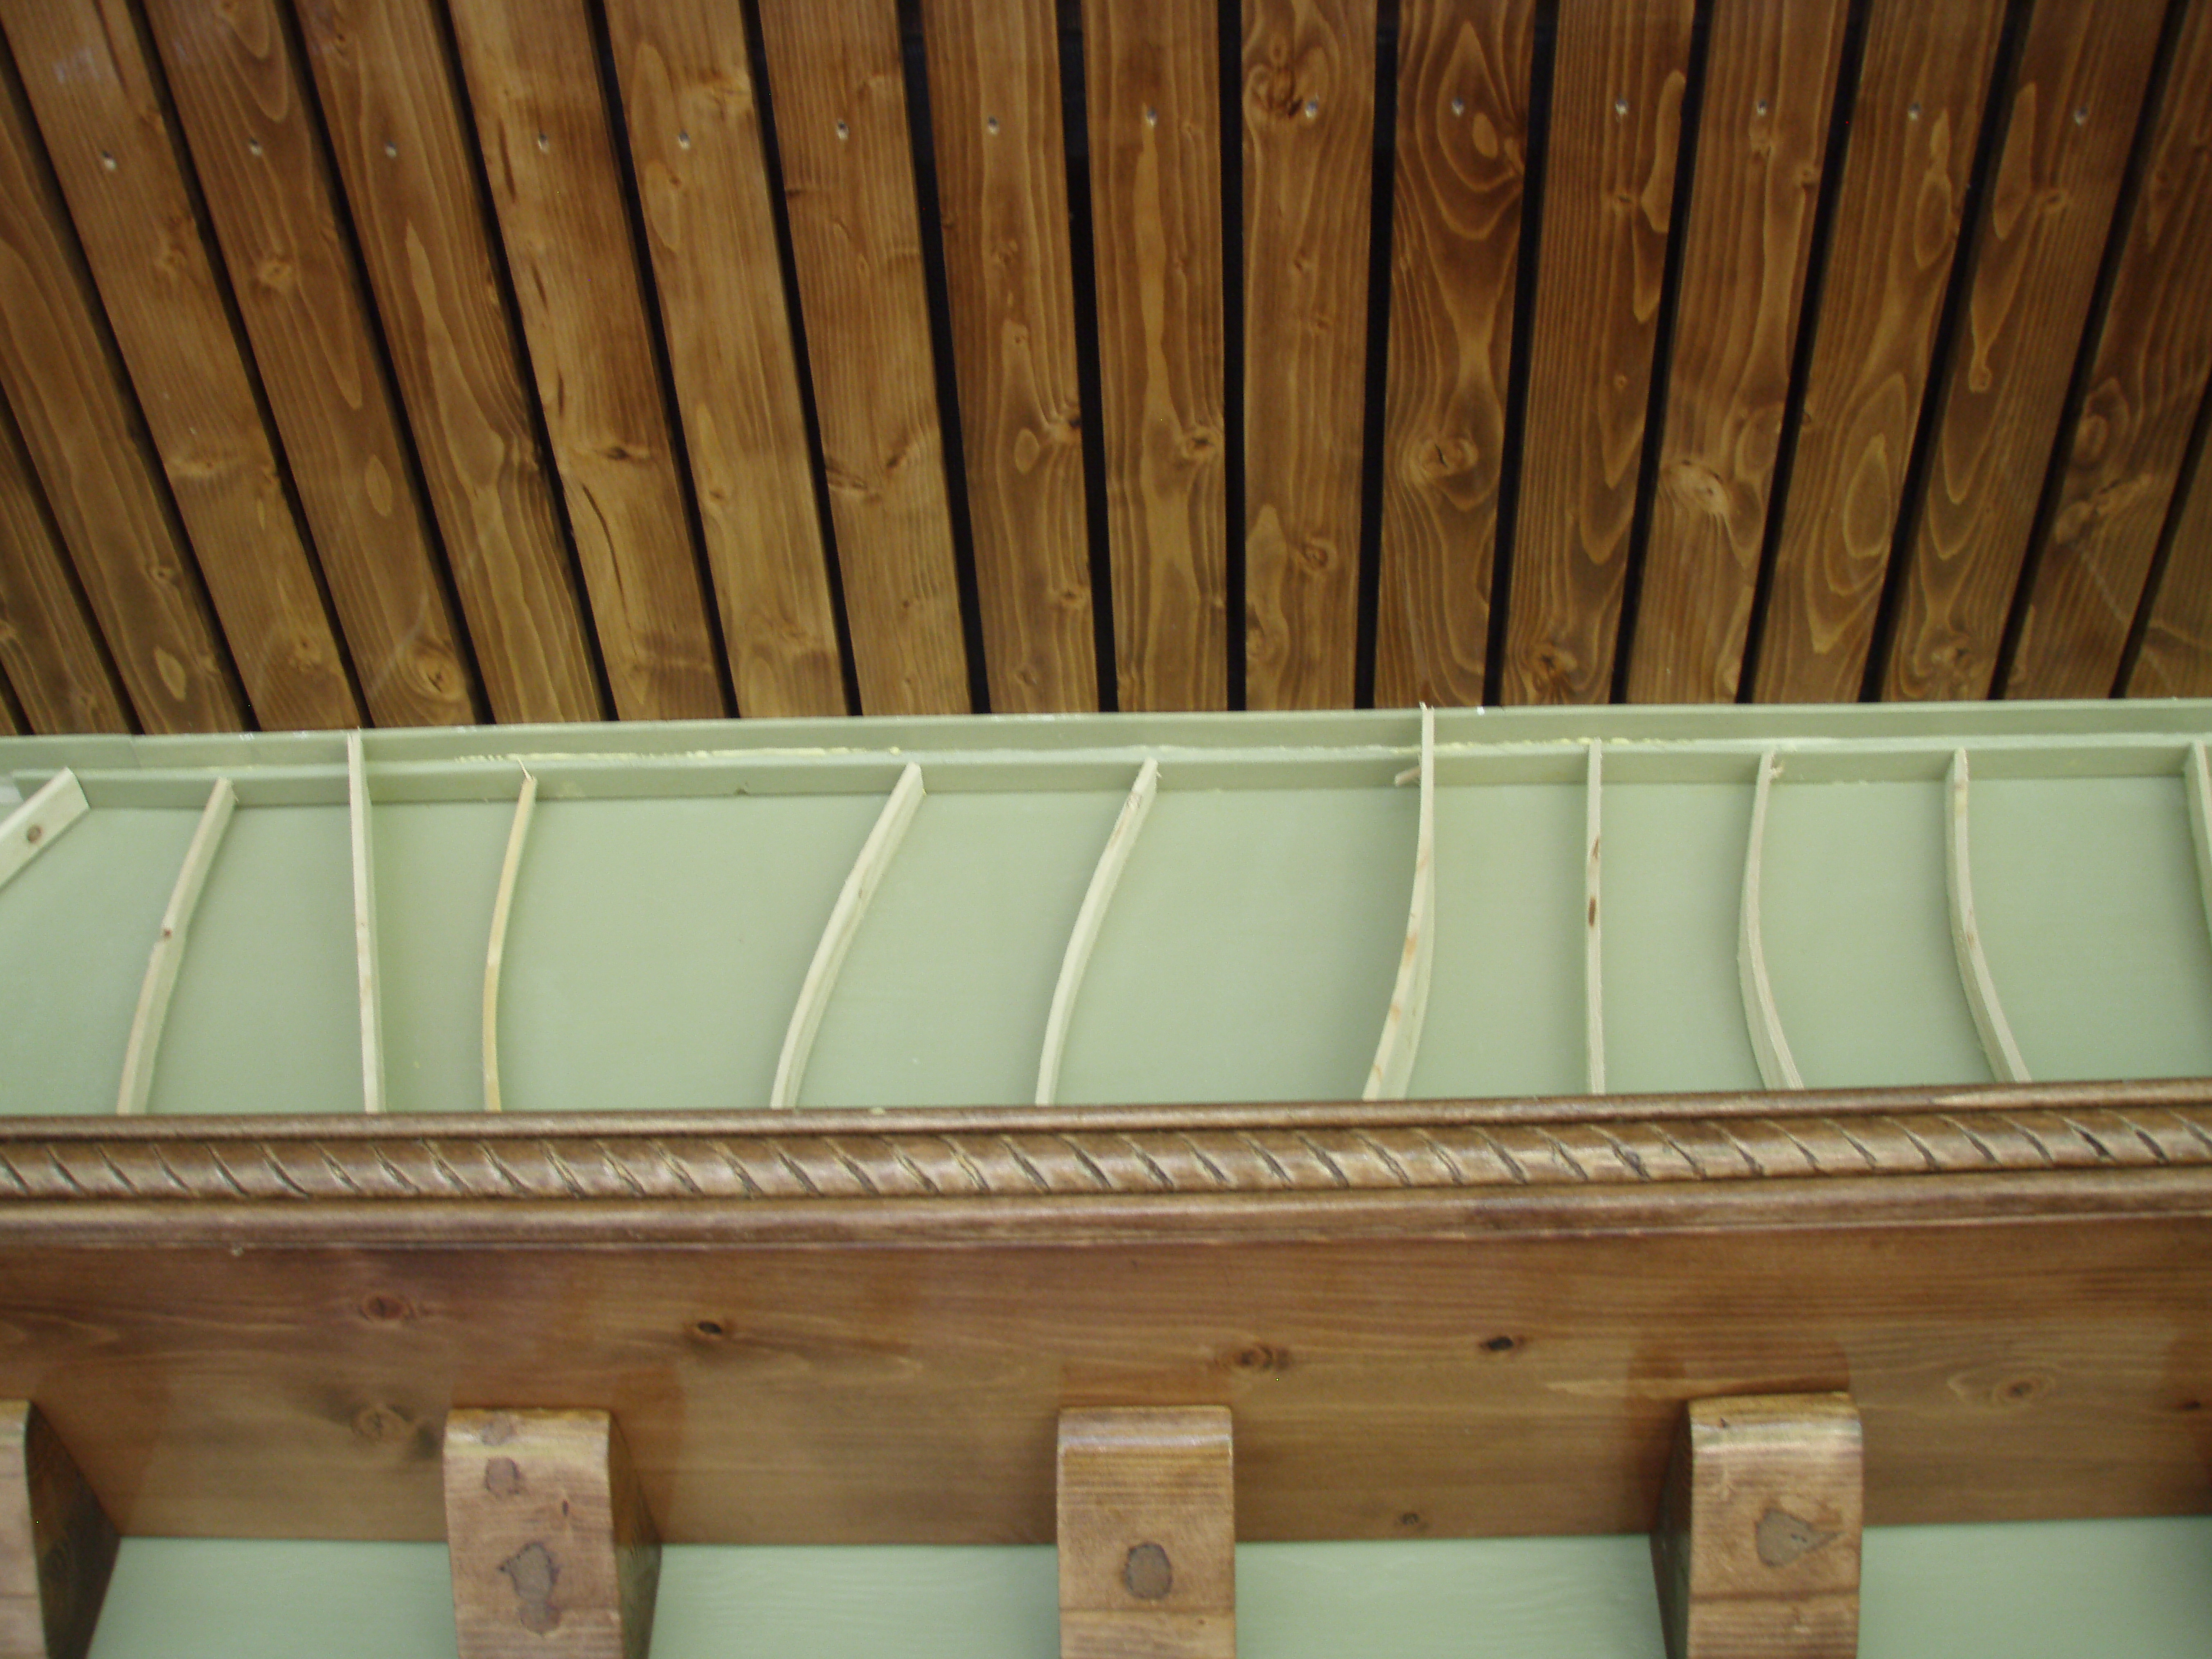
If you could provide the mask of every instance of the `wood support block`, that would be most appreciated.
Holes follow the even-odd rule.
[[[26,1401],[0,1402],[0,1659],[80,1659],[88,1652],[118,1548],[118,1534],[65,1448],[41,1413]]]
[[[1668,1472],[1652,1546],[1668,1655],[1673,1659],[1847,1659],[1856,1653],[1863,1509],[1862,1436],[1858,1414],[1848,1395],[1720,1397],[1688,1403]]]
[[[505,1659],[526,1654],[545,1659],[647,1659],[659,1563],[658,1540],[612,1418],[603,1411],[457,1410],[447,1420],[443,1464],[459,1659]]]
[[[1060,1416],[1058,1457],[1058,1530],[1062,1659],[1235,1659],[1234,1487],[1231,1413],[1221,1407],[1073,1410]]]

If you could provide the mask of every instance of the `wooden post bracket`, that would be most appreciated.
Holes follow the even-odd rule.
[[[1862,1431],[1856,1408],[1846,1394],[1720,1397],[1689,1402],[1676,1441],[1652,1540],[1668,1659],[1850,1659],[1856,1654],[1863,1510]]]
[[[0,1659],[81,1659],[88,1650],[118,1547],[117,1532],[44,1414],[27,1401],[0,1401]]]
[[[659,1543],[614,1419],[604,1411],[455,1410],[447,1419],[443,1472],[459,1659],[647,1659],[659,1567]]]
[[[1061,1618],[1060,1659],[1235,1659],[1235,1533],[1231,1419],[1226,1407],[1072,1410],[1060,1417],[1058,1449],[1058,1555]]]

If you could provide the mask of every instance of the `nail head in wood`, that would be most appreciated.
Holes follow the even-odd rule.
[[[118,1545],[115,1529],[50,1424],[33,1405],[21,1401],[0,1402],[0,1659],[80,1659],[88,1651]]]
[[[1858,1415],[1848,1395],[1835,1394],[1720,1398],[1689,1402],[1674,1450],[1652,1546],[1668,1651],[1671,1659],[1849,1659],[1856,1653],[1863,1508],[1862,1432]]]
[[[1063,1659],[1232,1659],[1235,1653],[1233,1462],[1231,1413],[1224,1407],[1087,1409],[1061,1413],[1058,1462],[1058,1538]]]

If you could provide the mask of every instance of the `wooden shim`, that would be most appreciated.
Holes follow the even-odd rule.
[[[131,724],[119,687],[93,631],[69,569],[67,554],[57,538],[17,428],[3,401],[0,401],[0,661],[32,726],[44,732],[129,732]]]
[[[1363,1092],[1364,1099],[1404,1099],[1408,1092],[1427,1010],[1435,946],[1437,909],[1435,878],[1435,750],[1434,709],[1421,709],[1419,817],[1407,930],[1384,1023]]]
[[[498,1060],[498,1008],[505,945],[518,876],[539,786],[535,775],[525,770],[501,866],[489,929],[483,985],[482,1019],[482,1057],[485,1111],[495,1113],[502,1110]]]
[[[1873,0],[1822,288],[1798,434],[1753,690],[1761,702],[1850,701],[1859,696],[1958,233],[2006,0]]]
[[[771,1109],[795,1107],[811,1046],[842,963],[873,896],[925,795],[921,766],[910,763],[903,769],[841,890],[800,988],[780,1056],[769,1100]]]
[[[1606,1091],[1606,1058],[1602,1000],[1603,960],[1601,912],[1602,743],[1594,740],[1589,746],[1586,787],[1585,835],[1585,929],[1584,976],[1588,1092],[1595,1097]]]
[[[432,0],[310,0],[296,8],[383,331],[414,430],[428,496],[444,532],[453,577],[492,714],[503,722],[597,720],[605,714],[550,472],[532,424],[529,391],[501,298],[489,218],[481,200]]]
[[[675,388],[740,713],[749,717],[830,715],[848,713],[800,398],[797,364],[778,255],[757,100],[743,26],[718,0],[614,0],[606,12]]]
[[[119,1543],[116,1529],[44,1413],[27,1400],[0,1401],[0,1651],[11,1659],[82,1659],[89,1651]]]
[[[1065,1046],[1080,988],[1108,908],[1158,792],[1158,764],[1155,758],[1146,758],[1107,839],[1082,902],[1065,951],[1049,1010],[1038,1071],[1036,1104],[1048,1105],[1054,1103]]]
[[[1691,0],[1597,0],[1559,13],[1542,220],[1542,292],[1529,328],[1530,367],[1520,497],[1500,696],[1505,703],[1601,702],[1609,698],[1617,624],[1626,575],[1663,278],[1694,6]]]
[[[1711,19],[1695,169],[1684,239],[1661,452],[1626,690],[1630,702],[1733,702],[1736,695],[1758,578],[1844,29],[1845,0],[1716,0]]]
[[[1477,706],[1482,700],[1518,265],[1535,0],[1407,0],[1401,9],[1376,660],[1376,706]]]
[[[1083,0],[1103,434],[1119,707],[1127,711],[1227,708],[1225,428],[1218,7],[1208,0]]]
[[[362,719],[319,586],[315,568],[284,489],[277,451],[258,406],[250,368],[226,307],[223,283],[210,264],[177,149],[134,19],[120,0],[0,0],[0,15],[118,343],[254,713],[263,727],[350,727]]]
[[[1991,1072],[1999,1081],[2024,1083],[2031,1080],[2002,1008],[1980,939],[1971,881],[1969,819],[1969,764],[1964,749],[1954,751],[1947,784],[1946,838],[1948,884],[1952,934],[1966,999]]]
[[[2038,490],[2021,481],[2041,479],[2049,461],[2167,0],[2039,0],[2028,21],[2003,142],[1980,213],[1963,328],[1938,402],[1923,508],[1900,556],[1908,561],[1897,624],[1883,677],[1883,696],[1895,699],[1986,697],[2038,501]]]
[[[151,951],[126,1045],[117,1109],[119,1115],[138,1115],[146,1112],[167,1011],[181,966],[193,915],[236,805],[235,788],[228,776],[216,782],[188,846]]]
[[[2170,555],[2154,596],[2141,651],[2130,674],[2127,692],[2132,696],[2212,695],[2212,471],[2201,447],[2185,498],[2175,503]]]
[[[33,858],[48,848],[88,810],[88,801],[74,772],[64,768],[0,822],[0,887],[3,887]]]
[[[2008,697],[2103,697],[2112,690],[2212,368],[2212,6],[2186,6],[2106,308],[2092,325],[2099,335],[2083,406],[2066,444],[2058,499],[2035,566],[2034,581],[2004,695]]]
[[[711,717],[726,714],[715,635],[690,535],[624,197],[586,0],[455,0],[450,8],[532,365],[617,713],[623,719]]]
[[[1763,1085],[1769,1090],[1798,1090],[1804,1086],[1790,1049],[1767,975],[1764,953],[1762,909],[1763,852],[1771,789],[1780,764],[1777,752],[1769,750],[1760,758],[1751,817],[1740,908],[1739,975],[1747,1021]]]
[[[369,712],[379,725],[465,724],[477,715],[473,679],[439,572],[440,559],[416,481],[396,397],[385,373],[314,125],[310,86],[279,14],[281,0],[239,0],[217,7],[201,0],[147,0],[147,14],[264,387]]]
[[[863,714],[917,714],[966,712],[971,703],[952,538],[927,295],[896,0],[848,0],[827,7],[803,0],[761,0],[759,13],[770,77],[792,237],[857,677]]]
[[[994,713],[1061,712],[1096,708],[1098,686],[1089,565],[1056,13],[1051,0],[933,0],[923,10],[948,288],[984,647]]]
[[[442,1470],[459,1659],[647,1659],[660,1563],[659,1540],[617,1423],[605,1410],[460,1410],[448,1413],[443,1433]]]
[[[1863,1500],[1862,1433],[1858,1413],[1847,1394],[1695,1399],[1684,1410],[1651,1540],[1668,1659],[1856,1659]]]
[[[1354,699],[1376,31],[1376,0],[1243,0],[1242,94],[1245,384],[1244,413],[1247,702],[1253,708],[1352,707]]]
[[[371,805],[360,732],[347,735],[348,803],[365,1112],[374,1115],[383,1111],[384,1066],[377,939],[378,918],[374,871],[374,848]]]
[[[1235,1523],[1232,1418],[1224,1407],[1064,1410],[1058,1419],[1057,1537],[1062,1659],[1235,1659]]]
[[[2184,782],[2196,860],[2200,896],[2209,930],[2212,930],[2212,764],[2209,764],[2205,743],[2191,744],[2184,768]]]

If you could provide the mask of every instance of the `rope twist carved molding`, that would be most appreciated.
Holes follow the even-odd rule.
[[[2112,1170],[2212,1169],[2212,1105],[2047,1110],[1971,1110],[1499,1122],[1361,1122],[1262,1128],[1217,1127],[940,1132],[664,1133],[623,1135],[270,1133],[267,1137],[0,1133],[0,1212],[21,1202],[695,1201],[961,1200],[1598,1188],[1824,1178]]]

